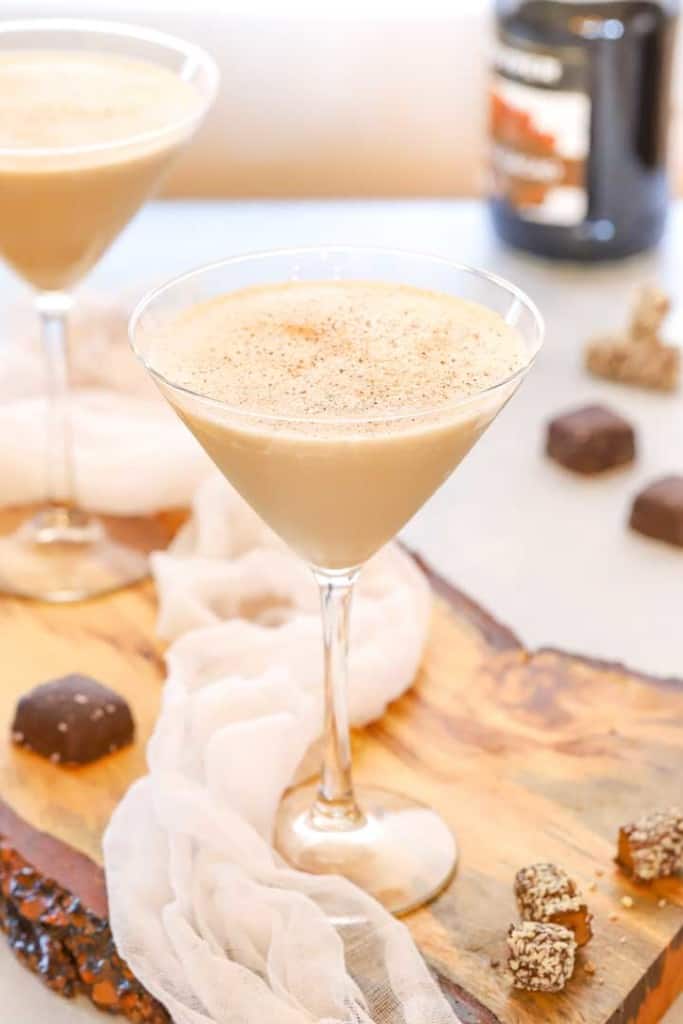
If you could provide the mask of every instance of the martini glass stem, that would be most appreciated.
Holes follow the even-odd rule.
[[[325,708],[323,764],[318,797],[312,812],[313,820],[317,828],[335,830],[358,827],[363,821],[363,816],[356,802],[353,789],[348,706],[348,661],[350,617],[353,589],[359,570],[355,569],[341,573],[333,573],[315,569],[315,576],[320,589],[324,650],[324,686]]]
[[[75,483],[73,447],[69,402],[67,335],[67,318],[72,305],[71,296],[61,292],[42,292],[37,296],[36,305],[40,320],[47,375],[47,432],[46,459],[47,499],[54,518],[68,519],[73,508],[75,496]]]

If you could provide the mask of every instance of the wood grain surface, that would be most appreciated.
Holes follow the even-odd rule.
[[[434,903],[405,919],[419,945],[438,974],[465,1024],[655,1024],[683,987],[683,880],[679,877],[647,888],[632,886],[612,864],[618,826],[649,809],[680,801],[683,767],[683,682],[659,680],[557,651],[526,652],[513,634],[471,601],[434,576],[437,595],[428,652],[415,687],[370,728],[353,736],[358,780],[378,781],[422,799],[439,809],[458,834],[462,862],[452,885]],[[144,745],[157,713],[163,674],[162,648],[154,634],[155,607],[152,586],[147,583],[112,596],[71,607],[52,607],[5,598],[0,601],[0,641],[3,653],[3,685],[0,694],[0,796],[29,827],[0,812],[0,833],[9,834],[41,870],[52,871],[60,884],[105,910],[100,840],[111,811],[131,781],[144,771]],[[512,992],[504,971],[504,935],[516,915],[511,883],[518,867],[542,858],[561,864],[581,883],[595,916],[595,939],[580,956],[577,971],[565,993],[553,997]],[[89,672],[127,697],[137,721],[137,745],[86,768],[58,768],[5,742],[16,698],[37,682],[71,671]],[[620,902],[625,893],[634,897],[632,910]],[[595,975],[584,972],[586,959],[595,964]],[[88,856],[95,864],[73,857],[72,850]]]
[[[419,796],[439,809],[456,831],[461,845],[461,867],[451,887],[430,906],[411,915],[408,923],[421,949],[440,974],[476,997],[503,1024],[655,1024],[683,987],[683,878],[668,879],[649,888],[632,885],[613,864],[618,826],[648,809],[680,802],[683,771],[683,681],[656,680],[609,665],[553,651],[530,652],[506,645],[500,633],[496,650],[490,634],[483,638],[477,618],[465,624],[456,604],[437,606],[430,645],[417,686],[356,741],[358,775],[390,779],[395,787]],[[583,888],[595,917],[595,938],[580,955],[576,975],[563,994],[548,996],[512,992],[505,977],[505,930],[517,917],[511,885],[517,868],[540,859],[563,865]],[[624,894],[634,899],[632,910],[621,905]],[[584,972],[586,960],[595,965],[595,975]]]

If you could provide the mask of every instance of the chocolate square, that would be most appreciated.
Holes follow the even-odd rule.
[[[12,726],[12,738],[14,743],[50,760],[55,764],[89,764],[132,743],[134,736],[134,723],[129,706],[119,694],[89,677],[77,674],[73,674],[36,686],[19,700]]]
[[[656,481],[638,494],[633,504],[629,525],[635,530],[645,535],[683,548],[683,476],[669,476]]]
[[[606,407],[593,404],[559,416],[549,422],[546,450],[548,456],[572,471],[584,474],[595,474],[632,462],[636,453],[635,433],[630,423],[621,416]]]

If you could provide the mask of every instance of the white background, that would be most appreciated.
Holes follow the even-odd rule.
[[[218,102],[195,144],[179,164],[169,185],[172,193],[188,195],[477,195],[484,185],[486,96],[491,4],[486,0],[345,0],[339,3],[308,0],[0,0],[0,16],[75,15],[112,18],[148,24],[189,38],[211,50],[221,67],[223,82]],[[676,149],[682,136],[683,62],[679,61],[675,90]],[[676,180],[683,187],[683,161],[676,159]]]

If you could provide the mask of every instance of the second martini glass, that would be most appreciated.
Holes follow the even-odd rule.
[[[11,535],[0,539],[0,590],[56,602],[77,600],[112,590],[148,575],[147,559],[139,551],[110,539],[102,522],[77,506],[69,410],[66,335],[73,290],[160,182],[171,161],[198,127],[215,94],[218,77],[213,60],[196,46],[155,31],[116,23],[70,19],[32,19],[0,22],[0,254],[34,290],[46,358],[48,387],[47,500],[44,508]]]
[[[281,804],[274,840],[287,861],[305,871],[345,875],[398,914],[430,900],[448,881],[456,865],[457,847],[451,831],[435,811],[406,796],[373,785],[353,788],[347,703],[347,668],[352,590],[363,563],[392,538],[455,468],[520,384],[541,345],[542,325],[535,307],[516,287],[492,276],[443,259],[386,250],[331,248],[273,252],[232,259],[192,272],[155,291],[138,306],[131,323],[131,344],[168,400],[226,476],[260,516],[311,566],[320,591],[323,624],[325,715],[323,767],[320,785],[294,788]],[[443,365],[438,330],[420,316],[452,298],[464,299],[462,331],[482,383],[460,398]],[[425,406],[396,407],[387,389],[382,390],[383,364],[400,391],[416,353],[432,362],[429,368],[443,396]],[[490,339],[514,331],[515,370],[499,377],[496,351],[481,355],[479,326]],[[256,298],[255,316],[238,339],[234,308],[221,320],[220,303],[233,293]],[[295,412],[302,373],[327,383],[306,397],[321,410],[308,415]],[[400,312],[389,328],[373,332],[377,286],[381,302]],[[352,339],[351,356],[345,360],[350,322],[339,325],[350,305],[363,345]],[[334,415],[335,403],[353,401],[356,381],[364,398],[351,415]],[[249,381],[265,399],[260,406],[246,407],[240,396]],[[281,413],[267,397],[285,386],[291,399]],[[363,391],[361,363],[370,361],[377,388]],[[259,392],[270,360],[282,367]],[[317,294],[336,304],[333,311],[315,308]],[[286,314],[272,327],[272,297]],[[169,363],[169,345],[180,339],[179,358]],[[412,351],[402,358],[400,338],[410,336]],[[282,282],[297,283],[283,299]],[[198,362],[200,348],[213,370]],[[309,281],[314,298],[299,289]],[[326,359],[334,368],[318,376]],[[223,386],[236,400],[220,397]],[[263,364],[255,360],[255,337]],[[419,371],[411,379],[420,390]]]

